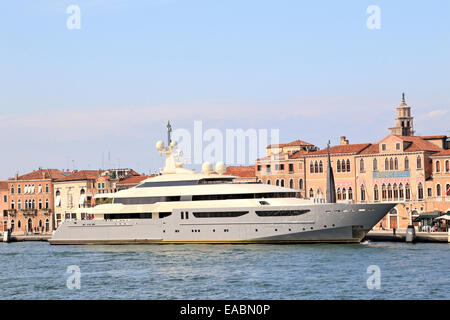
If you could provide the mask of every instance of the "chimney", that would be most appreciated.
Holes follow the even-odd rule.
[[[341,136],[340,139],[340,145],[347,145],[349,144],[349,140],[346,139],[346,136]]]
[[[18,170],[15,174],[15,180],[18,180],[19,174]]]

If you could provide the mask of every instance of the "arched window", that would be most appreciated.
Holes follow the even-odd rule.
[[[423,200],[423,188],[422,183],[419,183],[418,186],[418,198],[419,200]]]
[[[11,185],[11,188],[10,193],[13,194],[14,194],[14,185]]]
[[[314,173],[314,166],[313,161],[310,161],[310,173]]]
[[[441,186],[442,185],[438,184],[436,186],[436,196],[439,197],[441,196]]]
[[[417,156],[417,169],[421,169],[422,168],[422,164],[421,157],[419,156]]]
[[[318,163],[319,162],[315,161],[314,166],[314,172],[317,173],[319,172]]]
[[[399,198],[400,200],[404,200],[404,192],[402,183],[400,183],[399,186]]]
[[[341,164],[340,160],[337,160],[337,172],[341,172]]]
[[[398,170],[398,159],[396,156],[394,159],[394,170]]]
[[[45,209],[49,209],[49,201],[47,198],[45,201]]]
[[[269,180],[271,179],[267,180],[267,184],[270,185],[271,185],[271,180]]]
[[[388,171],[389,169],[389,162],[388,158],[385,158],[385,171]]]
[[[450,172],[450,161],[448,160],[446,160],[445,163],[445,172],[448,172],[446,173]]]
[[[310,188],[309,192],[309,196],[310,198],[314,198],[314,192],[312,188]]]
[[[349,200],[353,200],[353,196],[352,189],[353,188],[349,187],[348,192],[348,198]]]
[[[362,159],[360,159],[360,172],[364,172],[364,160]]]
[[[405,196],[406,200],[410,200],[411,198],[411,193],[409,184],[407,183],[405,186]]]
[[[405,157],[404,162],[404,167],[405,171],[409,170],[409,161],[408,157]]]
[[[45,231],[48,232],[49,232],[49,228],[50,230],[49,225],[49,219],[46,219],[45,224]]]
[[[42,199],[39,199],[38,202],[38,209],[41,210],[42,208],[43,202],[42,204]]]
[[[342,200],[346,200],[347,197],[345,196],[347,196],[346,191],[346,190],[344,187],[342,190]]]
[[[294,180],[292,179],[290,179],[289,184],[289,188],[293,189],[294,187]]]
[[[279,186],[280,182],[279,179],[276,179],[276,186]]]
[[[280,182],[281,187],[284,187],[285,185],[285,180],[283,179],[281,179]]]
[[[341,190],[339,187],[337,190],[337,200],[341,200],[342,199]]]
[[[445,191],[445,196],[450,196],[450,184],[446,184]]]
[[[347,162],[347,170],[345,171],[350,172],[350,161],[348,158],[346,164]]]
[[[389,162],[389,166],[390,170],[394,170],[394,167],[393,158],[390,158]]]
[[[366,199],[365,189],[363,185],[361,185],[360,189],[361,197],[361,201],[365,201]]]
[[[17,202],[17,209],[20,210],[22,209],[21,204],[21,199],[18,199]],[[27,201],[25,201],[25,206],[27,205]],[[27,209],[26,207],[24,208]]]
[[[440,161],[436,161],[435,166],[435,172],[438,173],[440,172]]]
[[[303,179],[299,179],[299,189],[303,189]]]
[[[12,219],[11,222],[11,232],[13,232],[14,231],[15,223],[14,219]]]
[[[22,228],[21,227],[21,222],[19,219],[17,225],[18,229]]]
[[[35,209],[35,199],[32,199],[32,203],[31,208],[34,209]]]
[[[397,201],[398,199],[398,188],[396,183],[394,183],[393,186],[393,195],[394,201]]]
[[[392,191],[392,187],[390,183],[387,185],[388,201],[392,201],[393,195]]]
[[[11,199],[11,209],[15,209],[15,206],[14,199]]]
[[[42,220],[39,220],[39,228],[42,228]]]
[[[374,201],[379,201],[379,194],[378,187],[376,184],[374,187]]]
[[[321,160],[319,163],[319,172],[322,173],[323,171],[323,163]]]
[[[377,160],[375,157],[373,160],[373,171],[377,171]]]

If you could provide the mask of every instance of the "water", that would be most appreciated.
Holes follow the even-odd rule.
[[[446,244],[369,243],[339,245],[335,244],[293,245],[192,245],[52,246],[44,242],[0,243],[1,288],[0,299],[450,299],[450,246]],[[381,271],[381,288],[372,290],[367,288],[367,280],[371,275],[366,272],[369,265],[378,265]],[[81,272],[80,289],[69,290],[66,284],[70,274],[66,272],[69,265],[78,265]]]

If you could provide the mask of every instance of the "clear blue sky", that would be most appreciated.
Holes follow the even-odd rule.
[[[0,123],[2,147],[0,179],[41,167],[70,168],[87,169],[96,169],[101,166],[103,153],[107,163],[109,152],[112,166],[130,167],[146,172],[160,167],[162,162],[154,147],[155,141],[164,138],[166,120],[171,119],[174,127],[191,128],[194,120],[203,120],[204,128],[280,128],[281,141],[301,139],[323,147],[330,138],[335,145],[343,134],[353,143],[379,141],[390,132],[386,129],[394,125],[395,111],[403,91],[412,110],[417,135],[450,134],[450,0],[418,1],[386,1],[212,0],[86,1],[0,1]],[[66,28],[67,8],[72,3],[81,8],[81,30],[70,30]],[[381,10],[381,30],[369,30],[366,26],[368,5],[378,5]]]

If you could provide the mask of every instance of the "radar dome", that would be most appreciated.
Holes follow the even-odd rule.
[[[156,144],[156,149],[160,151],[161,151],[163,150],[165,146],[164,147],[164,142],[160,140],[160,142],[159,140]]]
[[[209,174],[213,171],[213,167],[211,163],[209,162],[204,162],[202,166],[202,172],[205,174]]]
[[[225,173],[226,171],[226,167],[225,163],[221,161],[216,164],[216,172],[221,175]]]

